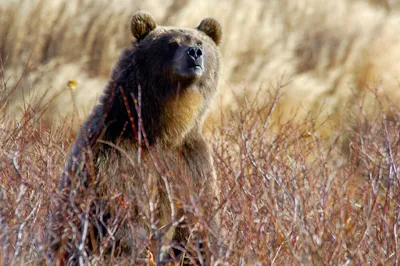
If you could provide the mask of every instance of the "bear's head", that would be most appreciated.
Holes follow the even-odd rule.
[[[134,44],[137,52],[135,59],[141,67],[142,74],[153,80],[160,80],[165,83],[179,83],[184,86],[203,80],[211,80],[216,83],[219,70],[219,51],[218,46],[221,40],[222,32],[219,22],[212,18],[204,18],[196,28],[177,28],[161,26],[157,26],[152,16],[148,13],[143,11],[139,11],[132,17],[131,24],[131,31],[136,40]]]
[[[124,51],[116,68],[114,68],[112,82],[116,81],[117,86],[110,84],[110,88],[120,87],[124,89],[126,95],[133,94],[141,103],[141,116],[147,137],[154,143],[156,139],[162,142],[177,145],[190,133],[198,132],[201,128],[213,97],[217,91],[220,63],[220,55],[219,46],[222,35],[221,25],[214,18],[204,18],[196,28],[177,28],[156,25],[152,16],[147,12],[139,11],[131,18],[131,31],[136,40],[133,43],[133,47]],[[120,102],[121,98],[117,92],[116,96],[117,102],[112,108],[108,117],[114,123],[112,136],[119,134],[126,122],[131,120],[126,117],[124,112],[120,112],[121,106],[125,106],[126,102]],[[136,106],[132,103],[128,102],[135,121],[137,121]],[[126,135],[132,135],[128,129]],[[103,104],[107,106],[108,101]]]

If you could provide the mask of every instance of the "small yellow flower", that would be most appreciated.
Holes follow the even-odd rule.
[[[73,91],[75,91],[77,87],[78,83],[76,80],[72,79],[68,81],[67,86]]]
[[[299,137],[302,139],[303,138],[310,138],[314,136],[315,135],[311,132],[308,132],[303,134]]]
[[[313,133],[309,132],[304,136],[307,138],[309,138],[313,136]]]

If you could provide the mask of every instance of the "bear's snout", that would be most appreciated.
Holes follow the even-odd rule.
[[[194,47],[189,47],[186,49],[186,53],[189,61],[189,67],[198,67],[203,68],[203,52],[202,48],[197,46],[192,46]]]

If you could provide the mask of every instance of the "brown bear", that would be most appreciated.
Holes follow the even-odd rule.
[[[216,177],[209,148],[201,132],[206,113],[217,90],[220,65],[220,52],[218,47],[222,33],[220,24],[214,18],[206,18],[195,28],[178,28],[157,26],[150,13],[140,11],[131,18],[131,30],[134,37],[133,47],[122,52],[100,101],[82,126],[73,145],[62,178],[52,220],[47,233],[45,249],[47,263],[80,263],[107,255],[125,257],[130,265],[146,259],[146,250],[150,250],[149,256],[153,256],[157,263],[178,258],[180,251],[185,253],[185,262],[207,263],[207,258],[201,255],[207,245],[215,241],[218,230],[218,204],[219,200]]]

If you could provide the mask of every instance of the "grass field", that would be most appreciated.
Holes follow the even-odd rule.
[[[400,66],[398,2],[386,0],[373,1],[341,0],[323,3],[317,0],[221,1],[106,1],[79,0],[63,1],[35,0],[30,1],[4,0],[0,9],[0,265],[33,265],[41,249],[41,243],[56,194],[55,190],[77,127],[96,101],[122,48],[129,45],[131,39],[128,24],[130,15],[140,8],[150,11],[161,25],[194,27],[206,16],[215,16],[223,26],[224,38],[221,46],[223,65],[220,91],[206,124],[205,132],[212,148],[220,186],[222,223],[220,240],[224,247],[210,251],[211,261],[218,265],[395,265],[399,262],[400,196],[400,133],[399,86]],[[147,256],[140,255],[138,261],[144,265],[154,263],[158,249],[151,249]],[[77,80],[76,88],[67,85],[70,80]],[[111,264],[100,259],[98,264]],[[112,261],[113,265],[124,262]]]

